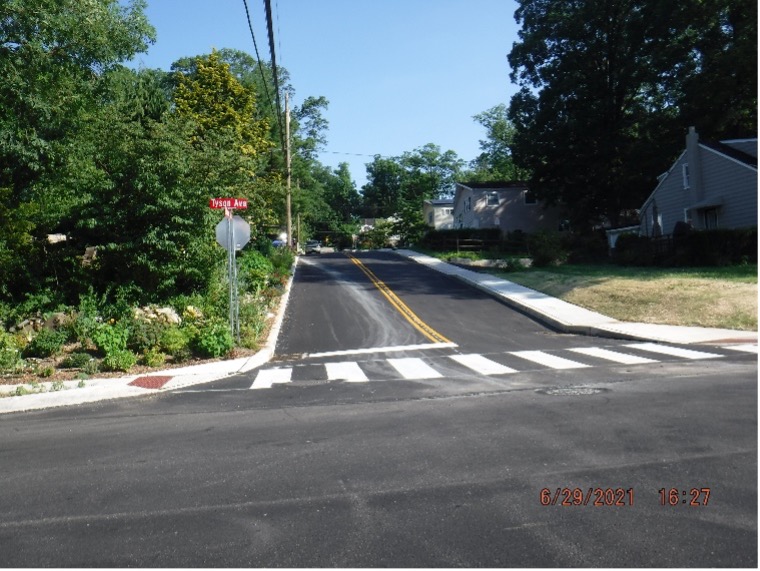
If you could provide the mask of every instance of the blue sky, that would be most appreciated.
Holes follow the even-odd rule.
[[[329,123],[327,148],[318,157],[323,164],[334,167],[346,161],[359,189],[367,181],[365,164],[372,161],[372,155],[397,156],[432,142],[468,161],[476,157],[485,131],[471,117],[499,103],[507,103],[516,89],[509,81],[509,67],[506,57],[517,38],[514,0],[272,0],[277,63],[289,70],[296,106],[309,96],[324,96],[331,102],[325,116]],[[213,48],[233,48],[255,55],[242,0],[148,0],[147,17],[157,32],[157,42],[132,63],[167,70],[178,58],[210,53]],[[263,0],[247,0],[261,59],[270,60]]]

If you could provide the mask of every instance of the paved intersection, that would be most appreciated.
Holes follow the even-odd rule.
[[[667,361],[680,360],[693,361],[705,359],[719,359],[737,352],[758,352],[755,345],[729,346],[715,350],[686,348],[645,342],[603,346],[573,347],[561,350],[526,350],[484,354],[470,353],[466,354],[452,353],[446,355],[422,356],[384,357],[380,355],[358,355],[359,359],[329,360],[320,363],[310,359],[285,361],[274,367],[261,368],[257,373],[249,389],[269,389],[279,384],[336,381],[355,383],[392,380],[412,380],[446,378],[465,379],[472,376],[504,376],[550,369],[557,370],[582,369],[615,365],[645,365]],[[240,387],[249,384],[249,377],[239,380]]]

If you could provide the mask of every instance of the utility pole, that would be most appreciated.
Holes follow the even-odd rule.
[[[287,244],[289,248],[293,249],[292,228],[291,201],[291,161],[290,138],[290,118],[289,99],[287,91],[285,93],[285,115],[286,159],[286,201],[287,233]]]

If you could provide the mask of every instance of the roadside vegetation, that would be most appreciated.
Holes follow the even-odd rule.
[[[541,267],[525,267],[531,261],[525,256],[505,257],[487,253],[437,252],[426,250],[427,254],[480,271],[486,271],[499,277],[622,321],[735,329],[752,331],[758,328],[758,264],[744,264],[731,266],[675,268],[622,266],[610,264],[566,264]]]
[[[239,253],[240,340],[232,338],[229,322],[229,287],[223,263],[210,270],[213,276],[211,285],[205,294],[177,294],[162,305],[150,304],[141,308],[118,302],[113,303],[91,291],[82,295],[77,306],[60,306],[49,312],[33,311],[31,306],[0,305],[0,320],[18,324],[7,330],[0,330],[0,384],[26,384],[10,394],[24,394],[46,390],[62,390],[64,381],[79,381],[78,386],[85,386],[87,378],[139,372],[190,364],[198,361],[251,354],[257,350],[265,339],[295,261],[291,250],[263,245],[261,249],[249,249]],[[31,311],[35,317],[21,319]],[[0,391],[0,396],[10,396],[7,392]]]
[[[757,329],[758,302],[757,265],[738,266],[719,268],[651,268],[607,266],[567,265],[550,268],[532,269],[510,272],[493,272],[500,277],[622,321],[735,329],[752,331]]]

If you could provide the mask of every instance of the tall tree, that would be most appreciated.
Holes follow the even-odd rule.
[[[386,217],[394,215],[398,210],[401,197],[401,185],[404,174],[404,169],[397,158],[387,158],[376,155],[371,163],[367,164],[367,176],[368,182],[362,187],[363,211],[364,216],[369,218]]]
[[[470,171],[462,175],[468,180],[480,182],[497,181],[512,181],[525,180],[530,176],[527,170],[519,168],[515,163],[512,154],[512,147],[516,133],[516,129],[509,120],[507,104],[499,104],[473,117],[475,120],[486,129],[486,138],[479,141],[482,153],[470,163]]]
[[[421,210],[423,200],[453,194],[455,181],[464,165],[453,150],[442,152],[437,145],[430,143],[412,151],[404,152],[401,156],[387,158],[375,155],[373,162],[367,165],[367,183],[362,190],[365,215],[371,217],[388,217],[398,213],[406,202]]]
[[[92,0],[87,2],[76,0],[31,3],[24,0],[5,0],[0,5],[0,98],[0,209],[10,214],[0,218],[0,258],[12,261],[3,270],[0,280],[0,295],[9,296],[28,289],[32,273],[41,266],[35,258],[45,228],[35,228],[40,209],[35,206],[40,178],[56,173],[67,152],[66,141],[72,139],[85,124],[85,119],[97,103],[94,96],[104,73],[121,61],[129,59],[136,53],[144,51],[156,35],[144,16],[145,1]]]
[[[702,136],[715,139],[745,137],[757,132],[758,32],[758,3],[754,0],[704,0],[690,4],[691,25],[695,60],[694,72],[684,82],[680,103],[684,124],[694,125]]]
[[[699,40],[707,33],[695,23],[694,14],[703,13],[703,0],[669,3],[652,0],[591,0],[581,3],[570,0],[520,0],[515,17],[522,27],[509,57],[512,80],[522,87],[510,102],[509,118],[517,129],[513,147],[516,163],[532,172],[531,186],[545,201],[563,204],[576,226],[585,229],[601,222],[618,224],[624,211],[637,208],[653,187],[655,176],[667,167],[681,146],[687,125],[683,111],[684,91],[703,68]],[[726,113],[721,109],[712,109],[711,115]],[[714,0],[726,6],[730,0]]]
[[[364,215],[371,218],[396,216],[397,220],[394,226],[394,231],[401,236],[403,241],[415,242],[426,228],[422,216],[423,200],[451,195],[454,189],[455,181],[464,165],[454,151],[449,150],[442,153],[440,147],[430,143],[410,152],[405,152],[399,157],[386,158],[375,156],[373,162],[367,165],[367,174],[368,182],[362,189]]]

